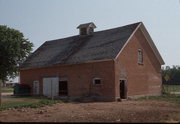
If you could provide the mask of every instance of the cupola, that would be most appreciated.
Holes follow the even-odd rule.
[[[94,30],[94,28],[96,28],[95,24],[92,22],[89,23],[81,24],[76,28],[79,29],[79,35],[88,35],[93,34]]]

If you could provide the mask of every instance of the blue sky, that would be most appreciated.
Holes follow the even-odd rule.
[[[0,0],[0,25],[6,25],[12,28],[17,29],[24,33],[24,36],[34,43],[34,50],[38,48],[44,41],[62,38],[78,34],[76,27],[80,24],[88,22],[93,22],[97,25],[96,31],[112,28],[118,27],[132,23],[142,21],[145,25],[158,49],[164,60],[166,64],[164,65],[180,65],[180,45],[180,0]]]

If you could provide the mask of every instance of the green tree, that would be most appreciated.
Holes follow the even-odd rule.
[[[170,78],[169,82],[173,83],[171,84],[177,83],[175,84],[180,84],[180,66],[172,66],[174,67],[169,68],[171,67],[167,67],[164,69],[162,69],[162,78],[163,82],[166,82],[165,78],[166,74],[168,74]]]
[[[19,31],[8,27],[3,25],[0,25],[0,78],[2,81],[6,81],[9,78],[14,78],[18,73],[18,68],[21,63],[25,60],[32,50],[33,44],[31,42],[24,38],[23,33],[22,33]]]

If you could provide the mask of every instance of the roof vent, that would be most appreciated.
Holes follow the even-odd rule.
[[[81,24],[76,28],[79,29],[79,34],[82,35],[89,35],[93,33],[94,32],[94,28],[96,28],[95,24],[93,22],[89,22],[91,23]]]

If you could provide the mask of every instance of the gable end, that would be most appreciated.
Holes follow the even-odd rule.
[[[118,57],[121,53],[125,47],[129,42],[132,37],[139,28],[142,32],[148,43],[150,47],[154,53],[157,59],[161,65],[164,65],[165,63],[160,54],[152,39],[149,34],[143,23],[141,22],[134,31],[129,38],[126,43],[123,47],[118,54],[115,59],[119,58]]]

